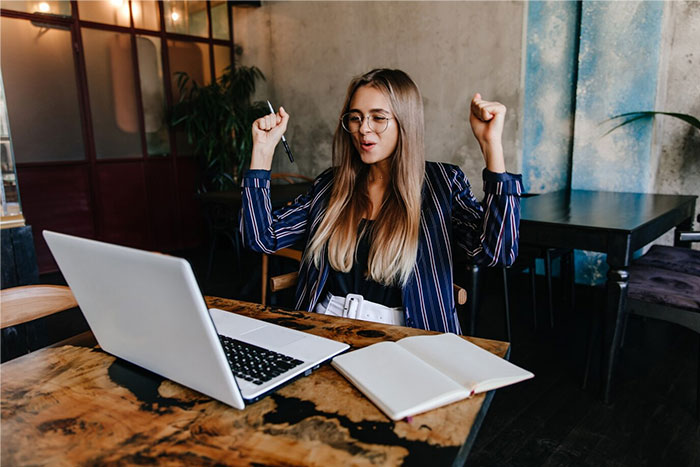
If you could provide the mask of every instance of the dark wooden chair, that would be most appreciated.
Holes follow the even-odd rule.
[[[700,339],[700,251],[687,248],[655,245],[643,256],[634,262],[629,269],[629,275],[627,316],[640,316],[673,323],[687,328],[697,333]],[[700,347],[699,345],[697,384],[696,415],[700,420]],[[687,241],[693,236],[697,239],[698,233],[690,233],[687,236],[681,233],[681,241]]]
[[[298,277],[298,272],[292,272],[271,277],[269,277],[269,256],[278,256],[288,258],[301,263],[302,251],[290,248],[284,248],[270,255],[266,254],[262,254],[261,292],[261,304],[268,304],[268,284],[270,289],[270,293],[275,293],[296,285]]]
[[[624,320],[635,316],[655,319],[672,323],[685,327],[697,333],[700,339],[700,251],[683,247],[654,245],[647,253],[634,261],[629,268],[628,297]],[[699,345],[696,396],[696,416],[700,420],[700,347]],[[700,242],[700,232],[680,232],[678,238],[679,242]],[[584,378],[584,385],[589,376],[592,342],[589,347]],[[624,343],[624,332],[621,341]]]
[[[536,259],[542,259],[544,264],[545,288],[550,325],[552,329],[555,323],[554,312],[554,290],[552,282],[553,275],[552,266],[554,260],[559,259],[560,263],[560,274],[562,286],[566,287],[567,305],[571,311],[575,306],[575,281],[574,250],[569,248],[543,248],[520,244],[518,257],[514,264],[509,267],[502,267],[503,299],[505,315],[505,324],[507,340],[512,342],[511,331],[511,303],[510,296],[511,282],[515,272],[520,273],[527,270],[529,275],[529,285],[534,329],[538,328],[537,311],[536,274]],[[472,299],[470,303],[470,334],[475,336],[477,315],[480,309],[479,287],[481,287],[479,276],[482,268],[469,262],[467,266]],[[522,193],[521,197],[527,197],[538,196],[538,193]],[[460,254],[455,257],[459,258]]]
[[[261,286],[262,290],[261,299],[261,304],[267,304],[267,300],[268,296],[267,292],[268,284],[270,293],[274,293],[295,286],[298,280],[298,272],[292,272],[270,277],[268,279],[268,267],[269,255],[263,255],[262,274],[262,282]],[[300,262],[302,257],[302,251],[290,248],[284,248],[271,255],[286,257]],[[467,303],[467,291],[463,288],[453,283],[453,288],[456,304],[461,306]]]
[[[562,285],[567,288],[568,306],[572,311],[575,305],[574,298],[574,288],[575,280],[573,249],[538,248],[529,248],[525,246],[521,246],[519,255],[514,264],[508,267],[500,267],[503,287],[503,297],[505,325],[507,340],[512,342],[511,331],[511,299],[510,295],[511,283],[516,273],[528,271],[530,296],[534,329],[538,328],[537,309],[536,278],[536,261],[539,257],[544,260],[545,270],[545,287],[549,317],[550,327],[554,327],[554,288],[552,282],[552,260],[559,258],[561,269]],[[484,274],[483,268],[474,263],[457,263],[457,267],[466,268],[471,298],[469,308],[469,325],[470,335],[475,335],[477,315],[480,309],[480,297],[479,290],[482,286],[480,277]]]

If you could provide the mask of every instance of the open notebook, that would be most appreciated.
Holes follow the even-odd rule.
[[[492,390],[531,378],[535,375],[507,361],[454,334],[447,333],[438,335],[406,337],[396,342],[382,342],[335,357],[331,364],[393,420],[398,420],[467,398],[474,394]]]

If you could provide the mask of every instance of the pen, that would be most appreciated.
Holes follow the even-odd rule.
[[[281,140],[283,144],[290,161],[292,164],[294,161],[293,156],[288,144],[284,135],[282,135]],[[275,114],[275,111],[269,100],[267,100],[267,103],[271,113]]]

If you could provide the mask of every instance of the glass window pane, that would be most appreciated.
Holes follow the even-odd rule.
[[[231,48],[229,47],[214,45],[213,49],[214,51],[215,66],[216,78],[220,78],[224,71],[226,67],[230,66],[231,60]]]
[[[137,46],[140,81],[148,154],[152,156],[167,156],[170,152],[168,126],[166,122],[165,111],[166,105],[161,62],[160,39],[147,36],[137,36]]]
[[[168,41],[169,60],[170,64],[173,99],[176,103],[180,98],[180,94],[178,86],[178,81],[176,73],[180,71],[187,73],[191,80],[195,81],[200,85],[207,85],[211,83],[210,65],[208,44],[200,43],[176,41]],[[175,132],[178,156],[193,154],[192,146],[188,143],[181,126]]]
[[[142,156],[134,78],[130,35],[100,30],[82,29],[86,66],[97,159],[117,158],[137,158]]]
[[[213,38],[218,39],[222,39],[229,40],[229,33],[227,5],[227,1],[211,1],[212,34]]]
[[[168,50],[174,101],[177,102],[180,95],[177,84],[177,72],[186,72],[192,80],[196,81],[200,85],[206,85],[211,83],[211,74],[208,44],[202,43],[175,41],[168,41]]]
[[[16,163],[47,161],[81,160],[85,158],[71,38],[68,30],[32,26],[31,21],[1,17],[0,52],[10,126],[12,133],[14,154]]]
[[[132,13],[134,21],[134,26],[137,28],[153,30],[160,30],[159,10],[157,1],[141,0],[143,1],[132,0]]]
[[[71,6],[69,0],[59,1],[39,1],[35,0],[31,1],[10,1],[2,0],[2,8],[5,9],[30,13],[46,13],[67,16],[71,16]]]
[[[208,37],[208,21],[206,3],[205,1],[176,1],[173,0],[164,2],[164,8],[166,31],[170,32],[197,36]]]
[[[89,1],[78,2],[78,16],[82,20],[109,24],[130,27],[129,4],[128,0],[108,0],[104,1]]]
[[[21,206],[19,196],[19,190],[17,184],[17,179],[10,132],[7,114],[7,109],[2,80],[2,76],[0,73],[0,155],[2,182],[0,185],[0,196],[2,208],[0,214],[2,217],[2,226],[4,229],[6,221],[13,222],[9,219],[15,218],[21,214]]]

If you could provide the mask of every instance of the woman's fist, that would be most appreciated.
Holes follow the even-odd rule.
[[[470,122],[472,130],[483,150],[485,145],[500,145],[502,136],[504,122],[507,109],[504,105],[498,102],[485,101],[478,92],[473,97],[470,107]]]
[[[255,120],[252,126],[252,135],[253,145],[251,163],[250,169],[270,169],[275,148],[287,128],[289,117],[284,108],[280,107],[277,113],[271,113]]]
[[[493,172],[500,173],[505,171],[505,167],[502,144],[502,136],[505,117],[507,109],[503,104],[484,100],[478,92],[473,97],[470,106],[470,124],[474,135],[478,141],[488,169]]]

